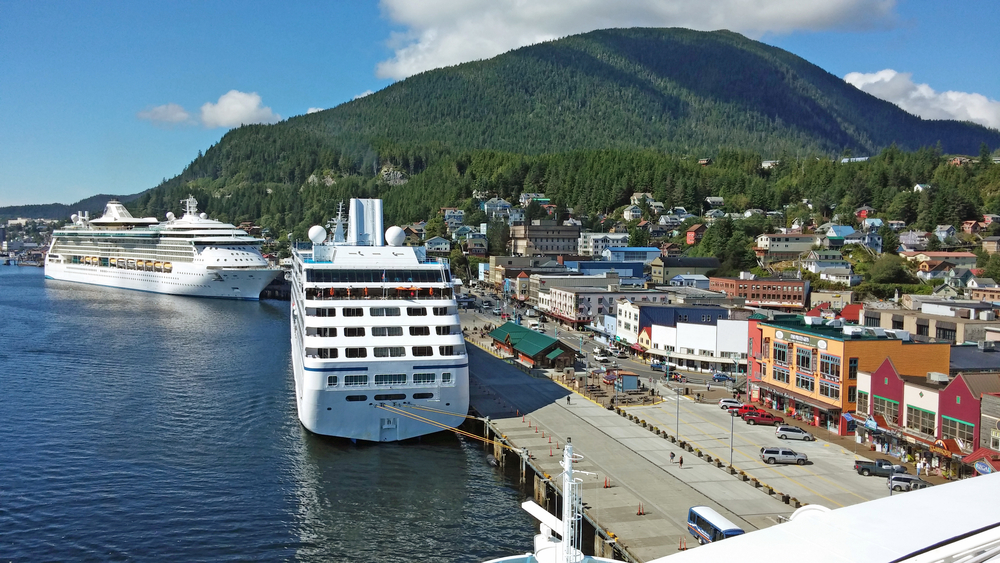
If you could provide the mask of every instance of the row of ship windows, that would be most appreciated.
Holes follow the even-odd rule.
[[[389,385],[404,385],[408,383],[406,374],[376,374],[374,377],[374,384],[378,386]],[[343,386],[348,387],[366,386],[369,385],[369,375],[365,374],[359,375],[347,375],[343,376]],[[438,381],[435,373],[413,373],[411,383],[416,385],[427,384],[434,384]],[[327,387],[335,387],[339,386],[339,376],[335,375],[331,375],[327,377]],[[448,384],[452,382],[452,374],[448,372],[441,373],[441,384]]]
[[[453,297],[454,293],[452,288],[414,287],[399,286],[401,287],[374,287],[306,288],[305,295],[307,300],[374,299],[447,299]]]
[[[306,281],[317,283],[363,283],[367,282],[374,283],[382,282],[389,283],[415,283],[440,282],[447,281],[446,276],[441,269],[401,270],[388,269],[384,270],[351,270],[341,269],[337,270],[315,269],[308,269],[306,273]]]
[[[403,327],[398,326],[384,327],[377,327],[371,327],[371,335],[376,337],[397,336],[403,336]],[[306,336],[331,337],[337,337],[338,333],[338,329],[333,327],[307,327]],[[459,325],[449,325],[447,326],[439,326],[434,327],[436,335],[454,335],[462,333]],[[366,327],[346,327],[344,330],[344,337],[366,337]],[[431,334],[429,326],[413,326],[409,328],[409,336],[428,336]]]
[[[401,308],[397,307],[373,307],[368,309],[370,317],[392,317],[401,316]],[[337,316],[337,308],[306,308],[306,316],[327,317],[333,317]],[[359,307],[343,307],[340,314],[345,317],[363,317],[365,308]],[[425,307],[406,307],[407,316],[427,316],[429,310]],[[445,316],[456,312],[446,307],[433,307],[431,310],[434,316]]]
[[[306,348],[306,358],[333,359],[340,357],[339,348]],[[376,347],[372,348],[373,356],[377,358],[395,357],[406,357],[406,346],[396,347]],[[438,346],[438,356],[466,356],[466,350],[464,345]],[[368,348],[362,347],[355,348],[344,348],[343,358],[359,359],[368,357]],[[429,357],[434,355],[434,350],[432,346],[411,346],[411,355],[415,357]]]

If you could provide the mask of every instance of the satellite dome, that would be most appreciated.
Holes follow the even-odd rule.
[[[318,244],[323,242],[327,237],[327,232],[325,228],[319,225],[315,225],[309,228],[308,237],[314,244]]]
[[[175,216],[174,213],[170,212],[167,212],[166,215],[166,219],[169,221],[171,221],[175,220]]]
[[[208,217],[207,213],[202,212],[202,213],[199,214],[199,217],[202,219],[207,219]]]
[[[72,214],[71,217],[71,221],[75,223],[78,219],[79,218],[77,214]]]
[[[406,235],[402,228],[396,226],[392,226],[386,230],[385,239],[386,244],[390,246],[402,246]]]

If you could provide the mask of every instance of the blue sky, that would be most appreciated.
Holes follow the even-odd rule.
[[[602,0],[396,0],[331,2],[209,1],[168,2],[0,0],[0,206],[50,202],[71,203],[98,193],[135,194],[179,173],[198,153],[216,143],[226,131],[242,122],[274,122],[318,108],[329,108],[424,70],[493,56],[519,46],[600,28],[637,26],[729,29],[791,51],[858,86],[927,118],[966,118],[1000,128],[1000,81],[995,56],[1000,50],[1000,3],[985,0],[953,3],[881,0],[764,0],[633,0],[624,4]]]

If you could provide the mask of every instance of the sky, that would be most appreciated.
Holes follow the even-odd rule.
[[[968,119],[1000,130],[1000,32],[1000,2],[989,0],[625,0],[469,0],[228,1],[0,0],[0,206],[75,202],[96,194],[134,194],[175,175],[228,131],[245,123],[270,123],[344,103],[426,70],[488,58],[518,47],[597,29],[617,27],[684,27],[701,30],[728,29],[794,53],[862,89],[928,119]]]

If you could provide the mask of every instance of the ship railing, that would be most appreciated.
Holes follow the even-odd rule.
[[[450,288],[379,288],[306,288],[306,299],[311,300],[378,300],[382,299],[391,300],[431,300],[454,299],[454,291]]]

